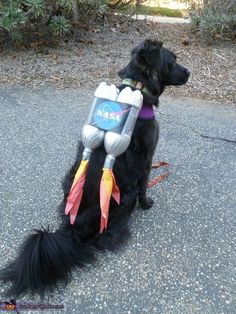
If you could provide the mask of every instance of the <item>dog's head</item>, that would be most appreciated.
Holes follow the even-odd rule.
[[[118,73],[121,78],[130,78],[142,82],[151,92],[153,96],[159,96],[164,90],[165,86],[170,85],[182,85],[186,83],[190,75],[190,71],[185,67],[177,63],[175,54],[166,48],[164,48],[162,42],[155,40],[146,39],[137,46],[131,51],[131,59],[128,65]]]

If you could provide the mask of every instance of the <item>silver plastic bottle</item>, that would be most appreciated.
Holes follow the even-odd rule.
[[[121,134],[114,132],[108,130],[105,134],[104,143],[107,154],[106,159],[104,164],[104,168],[112,168],[114,164],[116,157],[123,153],[128,147],[130,143],[133,130],[140,110],[142,105],[143,100],[143,96],[139,90],[132,91],[130,87],[127,87],[121,91],[117,98],[117,102],[125,103],[131,105],[131,108],[128,117],[122,130]]]
[[[113,84],[108,86],[105,82],[101,82],[103,83],[100,83],[94,94],[94,101],[92,106],[86,123],[83,127],[82,132],[82,142],[85,148],[83,154],[83,160],[89,160],[91,154],[93,150],[97,148],[102,143],[104,139],[105,131],[98,128],[90,124],[91,118],[92,118],[92,114],[94,110],[94,106],[96,105],[96,101],[98,98],[102,98],[114,101],[117,99],[118,92],[116,86]]]

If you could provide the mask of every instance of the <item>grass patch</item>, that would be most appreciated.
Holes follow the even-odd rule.
[[[125,6],[124,8],[120,9],[120,12],[124,13],[128,13],[135,12],[136,14],[147,15],[158,16],[177,17],[182,17],[183,15],[180,9],[172,9],[161,7],[152,7],[145,5],[141,5],[137,6],[133,5],[128,5],[130,6]]]

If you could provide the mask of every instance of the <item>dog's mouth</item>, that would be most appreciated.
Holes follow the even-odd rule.
[[[188,80],[191,73],[188,69],[185,69],[183,75],[176,80],[175,85],[181,86],[182,85],[186,84]]]
[[[189,72],[188,76],[187,76],[181,80],[178,81],[176,85],[180,85],[179,86],[186,84],[188,80],[190,74]]]

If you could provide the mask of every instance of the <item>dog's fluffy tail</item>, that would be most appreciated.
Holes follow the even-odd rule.
[[[73,230],[68,230],[68,234],[63,233],[59,230],[54,233],[44,229],[42,230],[34,230],[37,232],[27,237],[21,247],[17,258],[7,266],[0,271],[0,280],[6,282],[12,282],[11,288],[7,292],[6,294],[16,297],[28,292],[37,293],[43,296],[46,290],[50,290],[61,280],[68,280],[72,267],[76,265],[82,266],[93,261],[94,257],[93,252],[88,246],[85,246],[77,240],[75,242],[73,235]]]

